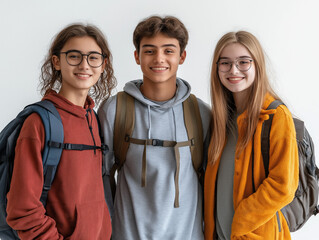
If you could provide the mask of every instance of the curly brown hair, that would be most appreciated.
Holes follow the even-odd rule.
[[[107,62],[105,69],[101,75],[97,83],[91,88],[89,92],[89,96],[93,98],[97,105],[110,96],[112,90],[116,85],[116,78],[114,77],[114,73],[112,65],[112,55],[109,49],[107,41],[103,33],[95,26],[90,24],[86,25],[80,23],[76,23],[68,26],[61,30],[55,37],[52,43],[49,51],[47,55],[41,68],[40,84],[39,85],[42,96],[46,94],[52,90],[58,91],[61,87],[61,71],[56,70],[52,62],[52,56],[59,56],[60,51],[68,40],[74,37],[81,37],[88,36],[93,38],[101,49],[103,54]]]
[[[180,54],[182,54],[185,49],[188,42],[188,38],[189,38],[187,29],[181,21],[175,17],[171,16],[162,17],[158,16],[150,16],[139,23],[136,27],[133,34],[133,42],[137,52],[139,54],[140,47],[140,43],[143,37],[152,37],[159,33],[167,35],[168,37],[175,38],[179,41],[180,49]]]

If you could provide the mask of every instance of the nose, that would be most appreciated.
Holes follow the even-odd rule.
[[[229,72],[232,74],[238,73],[239,71],[237,67],[235,62],[234,61],[231,65],[231,68]]]
[[[88,56],[87,55],[83,55],[82,57],[82,61],[79,65],[79,68],[84,69],[88,69],[90,67],[88,63]]]
[[[160,52],[156,53],[156,54],[154,58],[154,62],[159,63],[160,63],[164,62],[164,55]]]

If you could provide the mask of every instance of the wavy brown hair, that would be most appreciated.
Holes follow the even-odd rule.
[[[43,95],[47,94],[51,90],[59,91],[62,81],[61,76],[61,72],[55,69],[52,62],[52,56],[55,55],[60,57],[60,52],[61,50],[68,40],[74,37],[81,37],[88,36],[93,38],[101,49],[104,56],[105,54],[105,59],[107,60],[105,68],[98,81],[89,91],[89,96],[93,98],[98,106],[98,104],[109,97],[113,88],[116,86],[116,78],[115,80],[112,64],[112,55],[109,49],[108,43],[103,34],[96,26],[92,25],[85,25],[80,23],[76,23],[68,26],[61,30],[55,37],[51,45],[49,52],[44,61],[44,63],[41,68],[40,84],[39,85],[41,94]]]
[[[240,138],[237,145],[236,154],[240,154],[247,145],[252,137],[255,131],[265,96],[267,91],[277,99],[278,97],[273,90],[270,85],[266,70],[265,55],[258,39],[251,33],[244,31],[239,31],[237,32],[230,32],[224,35],[218,42],[215,49],[213,59],[211,73],[211,92],[212,114],[212,134],[208,154],[210,164],[214,164],[221,154],[226,141],[226,136],[228,132],[232,130],[233,124],[232,114],[236,111],[236,109],[232,93],[226,88],[222,84],[219,77],[217,63],[224,48],[230,44],[235,43],[242,44],[250,53],[254,61],[256,72],[255,79],[248,92],[248,97],[245,108],[247,113],[244,123],[244,134],[243,138]]]
[[[138,55],[140,48],[140,43],[143,37],[152,37],[159,33],[167,35],[168,37],[175,38],[178,40],[180,47],[180,54],[182,54],[185,49],[188,42],[188,38],[189,38],[187,29],[184,25],[178,18],[171,16],[162,17],[158,16],[150,16],[139,23],[136,27],[133,34],[133,42]]]

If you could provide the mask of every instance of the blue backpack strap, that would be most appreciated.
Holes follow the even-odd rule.
[[[50,190],[61,156],[62,152],[62,148],[51,147],[48,143],[53,141],[54,142],[63,144],[64,134],[62,122],[61,118],[53,103],[47,100],[44,100],[33,104],[26,107],[31,109],[31,111],[38,113],[42,120],[44,126],[45,132],[45,144],[42,155],[43,165],[44,182],[42,194],[40,200],[45,207],[46,203],[49,189]]]

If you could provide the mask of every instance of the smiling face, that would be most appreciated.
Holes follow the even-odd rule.
[[[232,63],[231,69],[227,72],[221,71],[221,67],[218,68],[218,72],[219,78],[224,87],[225,87],[235,95],[245,95],[246,90],[251,86],[255,79],[256,72],[255,70],[255,66],[253,61],[251,61],[251,67],[246,71],[242,71],[237,68],[235,63],[238,62],[239,68],[244,69],[244,64],[249,64],[248,62],[253,59],[249,51],[242,44],[238,43],[233,43],[226,46],[222,51],[220,55],[219,62],[219,66],[224,63],[227,64]]]
[[[61,71],[62,81],[60,93],[80,92],[86,95],[91,87],[98,81],[100,77],[104,70],[105,65],[105,61],[100,67],[94,68],[89,65],[87,61],[87,56],[84,56],[82,61],[79,65],[75,66],[70,66],[66,60],[66,56],[63,52],[67,52],[71,50],[75,50],[83,54],[88,54],[94,52],[98,53],[102,53],[100,48],[92,37],[86,36],[84,37],[74,37],[69,39],[65,44],[61,50],[60,56],[53,55],[52,60],[55,69]]]
[[[184,51],[180,55],[180,48],[178,40],[174,38],[171,38],[163,34],[159,33],[153,37],[145,37],[141,39],[140,45],[140,49],[139,53],[134,52],[136,63],[140,65],[143,73],[143,80],[144,84],[150,85],[167,83],[176,85],[176,77],[178,66],[184,62],[186,56],[186,52]]]

